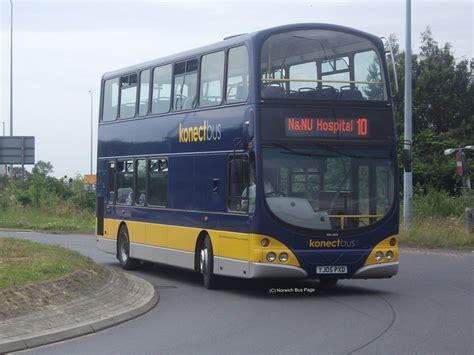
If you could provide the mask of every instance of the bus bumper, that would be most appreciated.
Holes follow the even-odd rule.
[[[303,269],[295,266],[285,265],[270,264],[262,263],[250,262],[250,278],[307,278],[308,276],[307,272]]]
[[[389,278],[397,274],[399,266],[399,261],[372,265],[365,266],[359,269],[353,274],[351,278],[358,279],[372,279]]]

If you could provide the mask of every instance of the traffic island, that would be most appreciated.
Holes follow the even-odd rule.
[[[81,267],[60,277],[54,277],[44,281],[28,282],[13,286],[0,288],[0,353],[22,350],[95,332],[136,317],[146,312],[155,306],[158,300],[158,295],[152,285],[145,280],[118,270],[98,266],[89,260]],[[7,257],[0,252],[0,272],[7,267],[18,272],[17,278],[31,276],[35,271],[28,272],[20,266],[27,264],[32,270],[38,267],[37,262],[31,260],[41,255],[41,249],[35,256]],[[15,283],[16,281],[2,277],[0,283]],[[6,242],[1,237],[0,242]],[[33,243],[36,247],[41,244]]]

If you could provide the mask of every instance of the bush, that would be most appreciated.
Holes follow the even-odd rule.
[[[419,194],[414,196],[413,209],[415,217],[460,217],[464,212],[464,201],[462,196],[454,197],[450,196],[446,191],[437,191],[430,188],[426,194]]]
[[[31,207],[45,211],[57,209],[70,210],[85,210],[89,212],[94,212],[95,208],[95,192],[84,184],[82,176],[78,175],[74,178],[62,177],[59,179],[46,175],[53,171],[50,163],[39,161],[27,179],[8,179],[4,178],[1,180],[0,195],[0,209],[5,209],[22,207]]]
[[[95,209],[95,204],[96,202],[95,195],[94,191],[88,190],[84,190],[78,192],[72,196],[71,201],[75,204],[82,209],[93,212]]]

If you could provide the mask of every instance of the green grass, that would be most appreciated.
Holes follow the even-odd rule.
[[[402,224],[400,227],[400,236],[402,244],[417,246],[444,248],[451,248],[470,249],[474,248],[474,234],[467,233],[467,224],[465,216],[459,217],[415,217],[412,224],[411,228],[405,228]]]
[[[451,196],[445,191],[428,190],[427,194],[419,194],[414,196],[413,205],[414,218],[411,228],[405,228],[402,223],[400,227],[401,242],[409,245],[418,246],[444,248],[453,248],[470,249],[474,248],[474,234],[467,233],[467,223],[464,211],[465,202],[463,196]]]
[[[0,211],[0,228],[9,228],[54,231],[66,231],[88,233],[93,233],[95,228],[95,217],[93,213],[75,208],[65,208],[62,206],[52,206],[48,208],[35,208],[27,206],[21,207],[10,208]]]
[[[95,264],[88,258],[84,257],[77,252],[66,249],[62,247],[49,245],[23,240],[11,238],[0,238],[0,289],[15,286],[23,285],[27,283],[44,281],[61,277],[82,268],[94,268]]]
[[[415,195],[413,202],[413,209],[415,217],[421,217],[425,218],[434,217],[454,217],[462,215],[464,212],[464,206],[465,204],[463,196],[451,196],[445,191],[430,190],[425,194]]]

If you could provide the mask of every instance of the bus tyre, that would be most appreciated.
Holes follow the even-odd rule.
[[[218,285],[217,276],[213,273],[214,261],[213,255],[212,244],[210,238],[206,236],[201,250],[200,251],[200,271],[203,276],[204,286],[208,289],[216,289]]]
[[[134,259],[130,258],[130,247],[128,229],[126,225],[122,225],[119,230],[118,242],[117,257],[123,269],[128,270],[132,269],[138,262]]]

